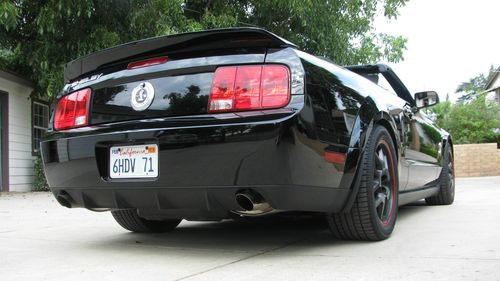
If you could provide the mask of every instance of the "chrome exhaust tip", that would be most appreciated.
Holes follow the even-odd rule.
[[[243,209],[247,211],[251,211],[254,210],[255,200],[250,194],[241,193],[237,193],[236,196],[236,200],[239,206]]]
[[[269,205],[269,203],[265,201],[263,197],[258,193],[254,191],[250,190],[246,190],[236,193],[235,197],[236,201],[243,211],[234,211],[240,215],[253,216],[269,213],[275,210]]]
[[[61,205],[68,208],[72,208],[73,206],[74,205],[70,202],[72,201],[70,195],[65,192],[60,192],[56,197],[56,199],[60,205]]]

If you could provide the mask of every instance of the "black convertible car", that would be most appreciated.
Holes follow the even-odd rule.
[[[450,135],[438,127],[420,110],[439,102],[436,92],[423,92],[412,95],[389,67],[382,65],[340,67],[329,61],[300,51],[295,45],[265,30],[250,28],[233,28],[181,34],[137,41],[96,52],[68,63],[65,69],[66,85],[53,104],[49,131],[40,146],[49,185],[59,203],[67,207],[81,207],[96,211],[110,210],[117,222],[126,229],[138,232],[160,232],[174,229],[183,220],[218,220],[240,216],[259,216],[282,212],[323,213],[334,236],[343,239],[380,240],[388,238],[394,228],[399,206],[424,198],[431,205],[450,205],[454,199],[453,145]]]

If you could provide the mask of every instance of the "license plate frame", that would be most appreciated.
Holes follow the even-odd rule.
[[[147,143],[143,144],[114,145],[109,148],[109,157],[108,168],[109,178],[113,180],[128,179],[154,179],[158,177],[159,173],[159,154],[158,145],[154,143]]]

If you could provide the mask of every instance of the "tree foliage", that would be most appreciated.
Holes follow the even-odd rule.
[[[36,191],[49,191],[49,189],[47,181],[44,173],[42,160],[40,156],[38,156],[34,161],[34,169],[33,186],[33,190]]]
[[[449,95],[446,95],[446,100],[441,102],[436,105],[429,108],[429,109],[433,114],[435,116],[436,122],[438,126],[442,127],[444,126],[443,121],[445,118],[449,113],[453,105],[452,104],[449,99]]]
[[[453,138],[456,144],[470,143],[500,142],[500,134],[495,130],[500,127],[500,123],[499,106],[495,104],[486,103],[484,95],[483,95],[468,103],[459,102],[451,107],[448,113],[443,116],[439,121],[440,125],[444,128],[449,131]]]
[[[6,67],[28,77],[37,82],[36,95],[52,95],[58,92],[62,85],[64,63],[83,55],[124,42],[155,36],[206,29],[239,26],[253,26],[265,28],[297,44],[303,49],[318,55],[327,56],[340,64],[372,63],[382,59],[394,62],[401,61],[406,42],[404,38],[375,33],[373,22],[378,11],[383,11],[386,17],[393,18],[398,15],[398,11],[408,0],[336,0],[330,1],[316,0],[112,0],[0,0],[0,67]]]
[[[430,108],[436,117],[436,121],[439,126],[450,132],[456,144],[495,142],[500,142],[500,106],[494,103],[486,102],[484,93],[484,89],[488,81],[494,74],[495,69],[492,65],[488,75],[480,74],[460,84],[457,88],[457,92],[465,94],[460,98],[456,104],[451,104],[447,96],[446,101]]]
[[[484,88],[489,80],[496,72],[496,68],[492,65],[487,75],[482,73],[470,79],[466,82],[462,82],[457,88],[455,92],[458,93],[463,93],[459,100],[460,101],[468,102],[476,98],[477,95],[484,91]]]

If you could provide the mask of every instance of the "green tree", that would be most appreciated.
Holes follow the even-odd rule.
[[[478,94],[484,91],[484,88],[491,77],[495,74],[496,68],[492,65],[487,75],[482,73],[470,79],[466,82],[462,82],[457,88],[455,92],[458,93],[462,93],[462,96],[457,100],[468,102],[476,98]]]
[[[43,167],[42,160],[40,156],[38,156],[34,161],[34,173],[33,190],[36,191],[49,191],[49,189],[47,181],[45,177]]]
[[[329,57],[340,64],[350,64],[375,62],[383,58],[395,62],[401,60],[406,41],[405,38],[373,33],[373,21],[378,9],[383,9],[386,16],[392,18],[397,16],[397,10],[407,2],[406,0],[385,0],[381,1],[371,0],[364,1],[342,0],[331,1],[317,0],[251,0],[245,1],[187,0],[186,5],[187,16],[202,23],[205,28],[212,28],[236,25],[246,25],[263,27],[299,45],[302,49],[315,54]],[[234,19],[228,21],[227,16]],[[226,5],[229,1],[232,5]]]
[[[30,78],[37,83],[35,94],[41,96],[52,96],[60,90],[63,84],[63,69],[65,63],[80,56],[124,42],[154,36],[205,29],[238,26],[255,26],[265,28],[297,44],[303,49],[318,55],[327,56],[340,64],[372,63],[382,59],[394,62],[401,61],[406,42],[404,38],[375,33],[373,25],[374,19],[378,11],[383,11],[386,17],[395,18],[398,14],[397,10],[409,0],[336,0],[332,1],[316,0],[125,0],[0,0],[0,67],[6,67]]]
[[[488,75],[480,74],[461,84],[457,88],[457,92],[466,93],[456,104],[452,104],[449,100],[448,94],[445,101],[429,109],[436,115],[436,121],[439,126],[450,132],[456,144],[469,143],[500,142],[500,134],[497,132],[500,127],[500,108],[498,105],[486,102],[483,94],[485,85],[494,73],[495,68],[492,66]]]
[[[498,128],[500,128],[499,105],[486,104],[484,95],[480,95],[474,100],[468,103],[460,102],[451,107],[448,113],[440,120],[440,124],[452,135],[454,142],[458,144],[467,143],[500,142],[500,134],[495,131]]]
[[[447,93],[446,100],[442,102],[441,102],[436,105],[429,108],[430,111],[435,114],[436,118],[437,125],[443,127],[443,121],[449,113],[452,107],[452,104],[449,99],[449,95]]]

